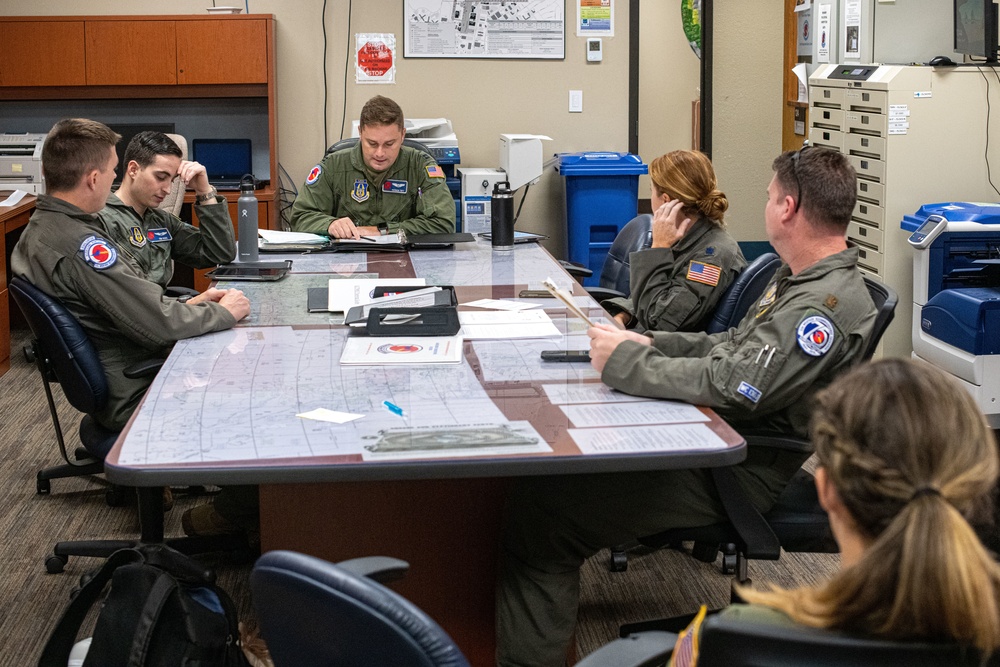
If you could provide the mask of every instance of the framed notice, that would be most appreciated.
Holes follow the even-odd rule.
[[[565,0],[457,0],[446,2],[442,0],[404,0],[404,57],[445,58],[556,59],[565,58]]]
[[[396,50],[395,35],[379,33],[359,33],[355,35],[356,41],[356,82],[360,84],[394,84]]]

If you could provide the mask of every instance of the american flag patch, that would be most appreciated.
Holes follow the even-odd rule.
[[[678,636],[668,667],[694,667],[697,663],[700,640],[700,630],[707,613],[707,607],[703,604],[698,613],[687,628]]]
[[[445,175],[442,169],[439,166],[435,165],[433,166],[427,166],[426,170],[428,177],[435,178],[445,178]]]
[[[689,267],[686,278],[691,281],[698,282],[712,286],[716,286],[720,280],[721,274],[721,268],[717,266],[701,262],[691,261]]]

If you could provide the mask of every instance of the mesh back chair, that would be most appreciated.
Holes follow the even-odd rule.
[[[781,551],[815,553],[836,553],[837,547],[830,531],[827,516],[820,506],[812,474],[802,468],[794,475],[769,511],[762,515],[753,507],[729,467],[709,469],[729,521],[713,525],[693,528],[679,528],[640,538],[639,543],[649,548],[658,548],[687,541],[694,541],[693,557],[706,562],[715,562],[721,545],[724,552],[722,570],[726,574],[734,574],[740,583],[748,583],[747,559],[778,560]],[[893,289],[865,276],[865,282],[877,311],[874,329],[860,361],[868,361],[893,318],[898,297]],[[743,433],[749,448],[759,449],[766,448],[794,452],[806,457],[814,450],[809,440],[792,435],[777,433]],[[623,569],[617,561],[612,553],[612,569]]]
[[[299,667],[383,665],[441,667],[467,667],[469,663],[449,636],[426,614],[407,600],[376,582],[399,578],[409,568],[406,562],[390,558],[363,558],[335,564],[313,557],[288,551],[271,551],[257,560],[250,578],[253,603],[262,633],[276,667]]]
[[[784,667],[788,665],[808,665],[812,667],[853,667],[857,665],[877,665],[884,667],[971,667],[984,665],[995,667],[1000,664],[1000,658],[995,654],[989,661],[983,661],[979,652],[952,644],[897,641],[864,637],[833,631],[788,624],[771,624],[745,617],[740,608],[730,608],[723,613],[708,616],[701,628],[697,667]],[[614,664],[623,667],[640,667],[664,664],[673,651],[676,635],[669,632],[648,631],[636,633],[610,643],[578,662],[576,667],[595,667],[599,664]]]
[[[339,140],[326,149],[326,154],[348,148],[353,148],[358,142],[360,138],[354,137]],[[403,145],[416,149],[423,152],[432,157],[434,157],[430,149],[424,144],[416,139],[404,138]]]

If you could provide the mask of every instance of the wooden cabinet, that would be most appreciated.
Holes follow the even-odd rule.
[[[264,20],[230,21],[201,20],[178,22],[176,38],[177,84],[231,84],[268,83],[266,38],[266,25]]]
[[[86,81],[85,62],[84,21],[0,21],[0,86],[65,86],[84,85]]]
[[[85,23],[87,85],[172,85],[177,83],[177,58],[175,21],[89,20]]]

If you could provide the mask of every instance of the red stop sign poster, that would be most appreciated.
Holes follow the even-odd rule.
[[[393,54],[391,48],[382,41],[367,41],[358,50],[357,57],[359,71],[367,77],[378,78],[384,77],[393,68]]]

